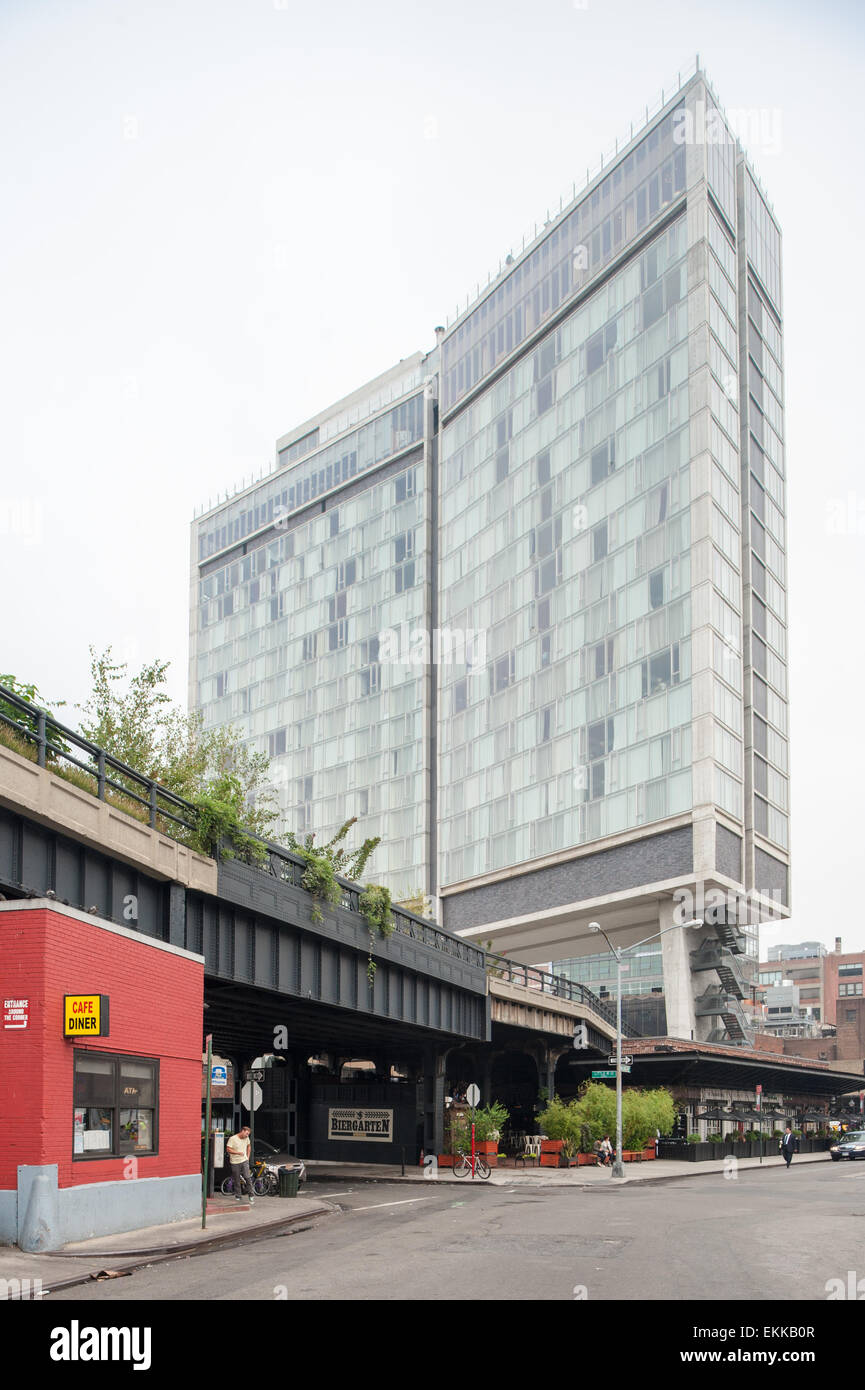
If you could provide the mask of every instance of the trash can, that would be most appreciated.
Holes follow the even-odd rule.
[[[298,1189],[299,1173],[297,1169],[293,1169],[286,1166],[279,1167],[279,1194],[280,1198],[293,1198],[298,1196]]]

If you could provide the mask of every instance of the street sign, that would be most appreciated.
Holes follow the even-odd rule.
[[[222,1086],[227,1085],[227,1066],[223,1064],[214,1064],[211,1068],[211,1081],[213,1086]]]
[[[264,1080],[264,1069],[249,1069],[244,1072],[244,1076],[243,1078],[245,1082],[254,1082],[259,1083]]]
[[[466,1100],[470,1107],[474,1109],[478,1106],[480,1099],[480,1091],[477,1085],[474,1083],[468,1086],[466,1093]]]
[[[593,1070],[591,1074],[592,1079],[615,1079],[616,1075],[616,1070]],[[623,1065],[621,1069],[622,1073],[629,1073],[631,1069],[629,1065]]]
[[[263,1094],[260,1086],[254,1082],[247,1082],[241,1089],[241,1102],[246,1110],[255,1111],[261,1106],[263,1098]]]
[[[4,999],[4,1029],[26,1029],[28,1025],[29,1011],[29,999]]]
[[[628,1068],[632,1065],[633,1059],[631,1056],[623,1056],[622,1061],[623,1070],[626,1066]],[[616,1065],[616,1056],[612,1055],[607,1059],[609,1065],[614,1066]]]

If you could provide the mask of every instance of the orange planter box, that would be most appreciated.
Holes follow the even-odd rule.
[[[561,1152],[563,1145],[563,1140],[555,1141],[547,1139],[541,1141],[541,1154],[557,1154]]]
[[[485,1157],[488,1163],[491,1168],[498,1166],[498,1143],[495,1141],[484,1141],[475,1143],[475,1151]]]
[[[441,1154],[437,1156],[437,1166],[445,1168],[453,1168],[455,1160],[453,1155],[443,1155]]]
[[[559,1168],[559,1153],[555,1152],[551,1153],[542,1151],[540,1158],[540,1165]]]

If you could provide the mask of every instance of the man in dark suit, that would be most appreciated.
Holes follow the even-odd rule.
[[[780,1150],[785,1160],[787,1171],[789,1169],[796,1146],[796,1141],[789,1124],[780,1143]]]

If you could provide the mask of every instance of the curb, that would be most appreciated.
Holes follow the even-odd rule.
[[[627,1185],[648,1186],[679,1181],[683,1178],[702,1176],[723,1176],[724,1169],[704,1169],[701,1165],[683,1162],[681,1172],[641,1178],[626,1177],[604,1181],[545,1182],[542,1178],[532,1185],[549,1190],[573,1189],[588,1191],[598,1188],[602,1190],[612,1185],[619,1187]],[[463,1180],[453,1179],[427,1178],[420,1174],[408,1174],[404,1177],[337,1174],[315,1174],[307,1168],[308,1181],[325,1182],[348,1181],[353,1184],[400,1183],[426,1184],[446,1182],[455,1186],[463,1186]],[[779,1165],[757,1164],[740,1170],[746,1172],[780,1171]],[[480,1180],[475,1185],[492,1191],[506,1185],[501,1183],[489,1183]],[[807,1156],[811,1163],[831,1161],[828,1154]],[[519,1185],[525,1185],[525,1174],[519,1173]],[[466,1179],[465,1184],[471,1183],[471,1179]],[[505,1172],[510,1170],[494,1170],[498,1172]]]
[[[77,1253],[71,1252],[50,1252],[51,1258],[102,1259],[121,1259],[131,1256],[140,1256],[134,1262],[119,1267],[124,1275],[155,1264],[165,1263],[177,1259],[212,1253],[222,1248],[228,1248],[268,1238],[272,1234],[283,1234],[299,1223],[333,1214],[338,1208],[328,1204],[298,1216],[215,1236],[208,1239],[176,1246],[158,1246],[140,1250]],[[55,1281],[43,1288],[43,1295],[81,1285],[94,1283],[93,1273],[77,1274],[68,1279]]]

